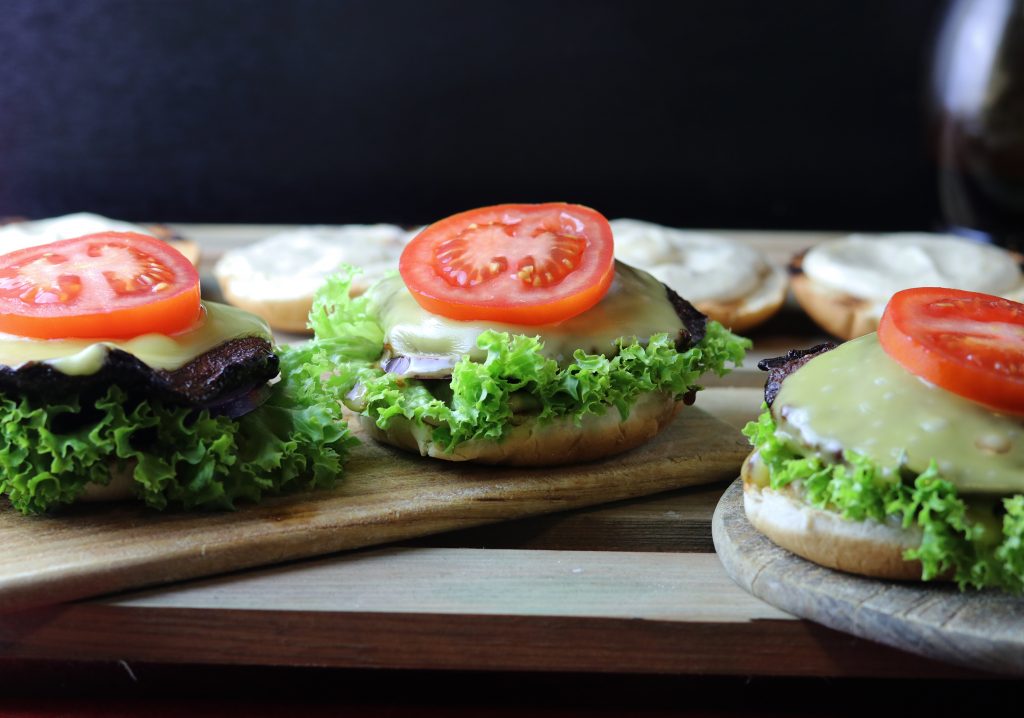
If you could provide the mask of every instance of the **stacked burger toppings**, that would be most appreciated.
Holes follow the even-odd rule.
[[[311,317],[316,339],[305,349],[308,375],[323,378],[356,414],[366,430],[380,441],[436,458],[522,465],[570,463],[604,457],[638,446],[659,433],[700,387],[699,377],[706,372],[725,373],[729,364],[739,363],[749,343],[704,316],[650,274],[613,260],[611,227],[598,212],[577,205],[554,203],[539,205],[500,205],[455,215],[428,227],[408,244],[400,261],[400,275],[386,277],[357,298],[350,297],[351,272],[331,278],[316,299]]]
[[[896,293],[883,314],[878,331],[837,346],[825,345],[761,363],[770,372],[764,413],[744,430],[755,448],[743,467],[745,507],[752,524],[781,546],[818,563],[843,570],[884,578],[954,580],[962,587],[1024,589],[1024,334],[1024,304],[995,296],[944,288],[916,288]]]
[[[336,404],[317,382],[300,383],[291,371],[289,353],[276,351],[267,323],[239,309],[200,301],[198,276],[193,266],[172,247],[152,237],[131,232],[101,232],[0,255],[0,490],[20,512],[39,512],[87,498],[137,498],[153,508],[233,508],[237,502],[292,489],[330,486],[335,482],[352,441]]]

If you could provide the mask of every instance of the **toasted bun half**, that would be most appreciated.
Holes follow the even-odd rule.
[[[816,323],[831,334],[844,340],[850,340],[877,330],[887,299],[876,296],[860,296],[850,293],[819,280],[804,271],[806,254],[814,249],[798,253],[789,263],[790,285],[799,304]],[[975,245],[967,240],[956,240],[956,242],[983,248],[985,252],[997,252],[1000,259],[995,269],[1022,265],[1023,256],[990,246]],[[988,287],[972,286],[972,290],[1001,295],[1019,302],[1024,298],[1024,285],[1019,283],[1013,286],[995,285]],[[972,264],[969,257],[958,257],[964,264]],[[1009,281],[1000,274],[991,281]],[[960,286],[956,284],[933,284],[931,286]]]
[[[618,259],[650,273],[668,286],[680,291],[698,310],[734,331],[743,331],[766,320],[779,310],[785,300],[788,278],[785,268],[774,263],[761,251],[755,247],[719,234],[676,228],[636,219],[618,218],[610,221],[615,239],[615,254]]]
[[[194,266],[198,267],[200,260],[200,249],[197,243],[184,237],[177,231],[166,225],[160,224],[146,225],[145,228],[156,237],[164,241],[185,256]]]
[[[217,277],[224,298],[231,304],[262,318],[275,330],[294,333],[308,333],[307,322],[313,299],[313,289],[308,296],[293,298],[265,298],[252,295],[244,291],[236,291],[234,281],[229,278]]]
[[[569,417],[541,424],[531,418],[512,426],[502,441],[474,440],[461,443],[450,453],[444,451],[444,447],[430,440],[429,430],[417,427],[402,417],[393,420],[387,431],[382,431],[368,417],[360,416],[360,423],[366,433],[380,442],[422,455],[450,461],[473,461],[482,463],[521,466],[545,466],[585,462],[621,453],[647,442],[668,425],[682,407],[683,403],[662,392],[652,392],[640,396],[624,422],[617,409],[611,407],[602,415],[587,415],[578,425]]]
[[[255,243],[230,249],[222,255],[212,269],[226,301],[263,318],[276,330],[308,334],[307,320],[317,292],[343,264],[358,266],[363,271],[352,278],[350,293],[353,297],[362,293],[378,279],[397,268],[398,260],[412,233],[394,225],[368,225],[306,226],[281,231]]]
[[[919,562],[903,560],[904,551],[920,545],[920,532],[871,520],[850,521],[833,512],[813,507],[802,500],[797,489],[788,487],[780,492],[760,485],[754,480],[759,461],[755,451],[744,462],[742,470],[745,512],[750,523],[780,547],[813,562],[832,569],[873,577],[897,580],[920,580],[922,568]]]
[[[766,265],[760,285],[751,293],[733,301],[702,300],[693,302],[697,309],[709,317],[735,332],[741,332],[760,324],[776,314],[782,306],[786,298],[788,283],[787,271],[781,267],[773,265]]]
[[[815,281],[803,273],[797,273],[790,279],[790,285],[797,300],[806,313],[820,326],[831,334],[844,340],[850,340],[877,330],[879,320],[875,306],[872,302],[841,292]]]

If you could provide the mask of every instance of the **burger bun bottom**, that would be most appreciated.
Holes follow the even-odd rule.
[[[87,483],[78,496],[77,501],[86,503],[99,502],[119,501],[128,500],[134,497],[133,489],[135,485],[133,476],[136,463],[134,459],[126,463],[110,461],[110,481],[106,485],[93,482]]]
[[[446,452],[443,446],[431,440],[429,429],[415,426],[403,417],[395,417],[386,431],[378,428],[370,418],[359,416],[363,430],[379,442],[422,455],[450,461],[468,461],[515,466],[548,466],[592,461],[627,451],[647,442],[671,422],[683,405],[672,396],[661,392],[650,392],[639,397],[624,421],[617,409],[611,407],[601,415],[587,414],[578,425],[572,418],[562,418],[541,424],[531,418],[514,424],[501,441],[472,440],[461,443],[451,452]]]
[[[754,452],[744,462],[742,471],[745,513],[751,524],[778,546],[817,564],[833,569],[872,577],[899,580],[921,580],[921,562],[903,560],[904,551],[920,546],[920,532],[872,520],[854,521],[844,519],[837,513],[814,507],[802,500],[797,489],[791,486],[779,491],[758,484],[754,479],[760,461]]]

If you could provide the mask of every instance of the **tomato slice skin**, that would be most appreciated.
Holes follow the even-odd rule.
[[[175,334],[193,326],[201,316],[199,275],[191,262],[175,249],[155,238],[134,232],[100,232],[0,255],[0,332],[35,338],[128,338],[150,333]]]
[[[420,305],[432,313],[459,320],[490,320],[513,324],[538,325],[559,322],[588,310],[606,294],[614,276],[613,238],[610,224],[599,212],[584,206],[565,203],[495,205],[462,212],[428,226],[407,245],[400,259],[399,269],[406,286]]]
[[[885,352],[910,372],[951,392],[1002,413],[1024,415],[1024,304],[996,296],[954,289],[924,287],[904,290],[896,293],[887,305],[879,325],[878,338]]]

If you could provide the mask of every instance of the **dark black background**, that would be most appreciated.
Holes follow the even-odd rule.
[[[610,216],[635,216],[681,226],[772,228],[932,229],[939,216],[925,121],[929,54],[945,5],[925,0],[816,2],[736,0],[663,2],[351,0],[0,0],[0,215],[44,216],[85,209],[124,219],[178,221],[316,222],[423,222],[472,206],[498,202],[566,200],[590,204]]]

